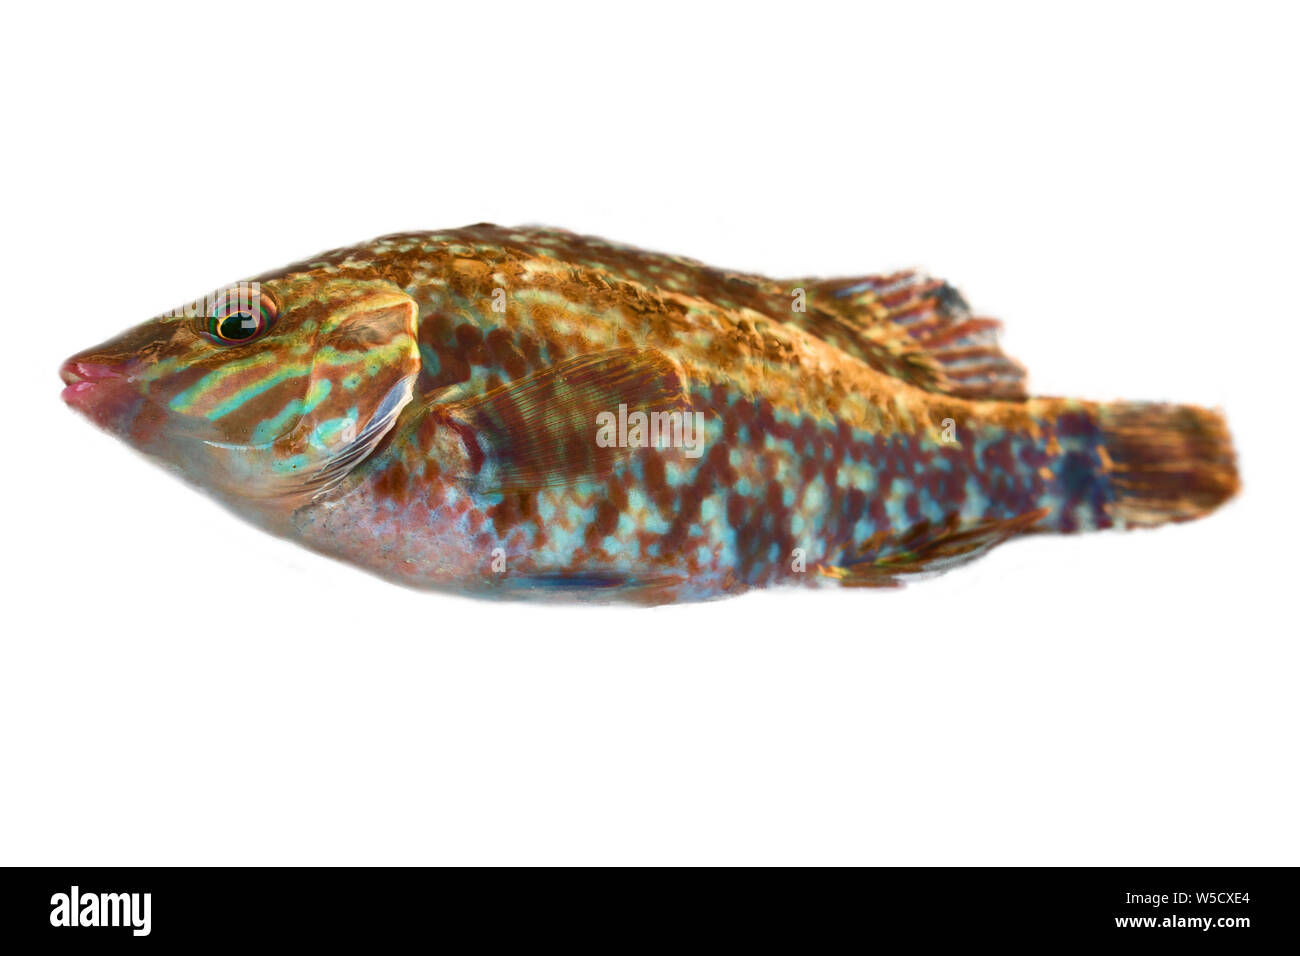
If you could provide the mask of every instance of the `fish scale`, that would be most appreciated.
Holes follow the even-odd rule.
[[[257,276],[267,324],[245,340],[221,341],[221,317],[160,318],[65,363],[70,403],[267,528],[401,582],[496,596],[547,596],[660,602],[709,598],[775,584],[895,585],[909,574],[946,570],[1015,535],[1157,524],[1204,515],[1236,492],[1238,476],[1222,416],[1191,406],[1028,397],[1022,367],[1000,352],[993,321],[975,316],[948,284],[907,272],[837,279],[771,280],[551,229],[478,226],[444,232],[395,234]],[[649,443],[636,417],[666,425],[669,440]]]

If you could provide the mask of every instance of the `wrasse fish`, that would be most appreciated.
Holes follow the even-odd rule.
[[[63,364],[66,402],[269,530],[404,583],[493,595],[668,601],[702,599],[782,582],[891,587],[909,574],[946,569],[1019,534],[1155,525],[1204,516],[1239,487],[1231,441],[1220,414],[1190,406],[1028,397],[1022,368],[998,350],[995,321],[975,317],[950,285],[909,272],[841,279],[775,279],[736,273],[557,230],[479,225],[451,231],[392,235],[289,265],[137,327]]]

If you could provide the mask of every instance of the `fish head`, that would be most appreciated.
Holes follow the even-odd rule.
[[[310,272],[232,286],[146,322],[68,359],[61,368],[64,400],[92,422],[223,498],[260,502],[293,503],[318,495],[341,480],[374,448],[409,401],[420,366],[416,334],[418,309],[413,299],[389,281],[354,279]]]

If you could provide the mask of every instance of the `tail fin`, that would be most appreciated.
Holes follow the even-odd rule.
[[[1240,486],[1231,438],[1222,414],[1193,406],[1122,402],[1102,405],[1097,418],[1103,434],[1104,456],[1115,497],[1110,509],[1113,518],[1131,525],[1148,526],[1193,519],[1206,515],[1233,496]]]

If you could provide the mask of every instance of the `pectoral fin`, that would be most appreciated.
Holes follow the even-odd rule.
[[[683,371],[671,357],[659,350],[630,348],[605,351],[568,360],[501,386],[482,395],[441,406],[434,410],[462,435],[477,485],[486,491],[523,492],[602,478],[630,448],[610,432],[609,423],[623,416],[686,413],[689,403]]]

